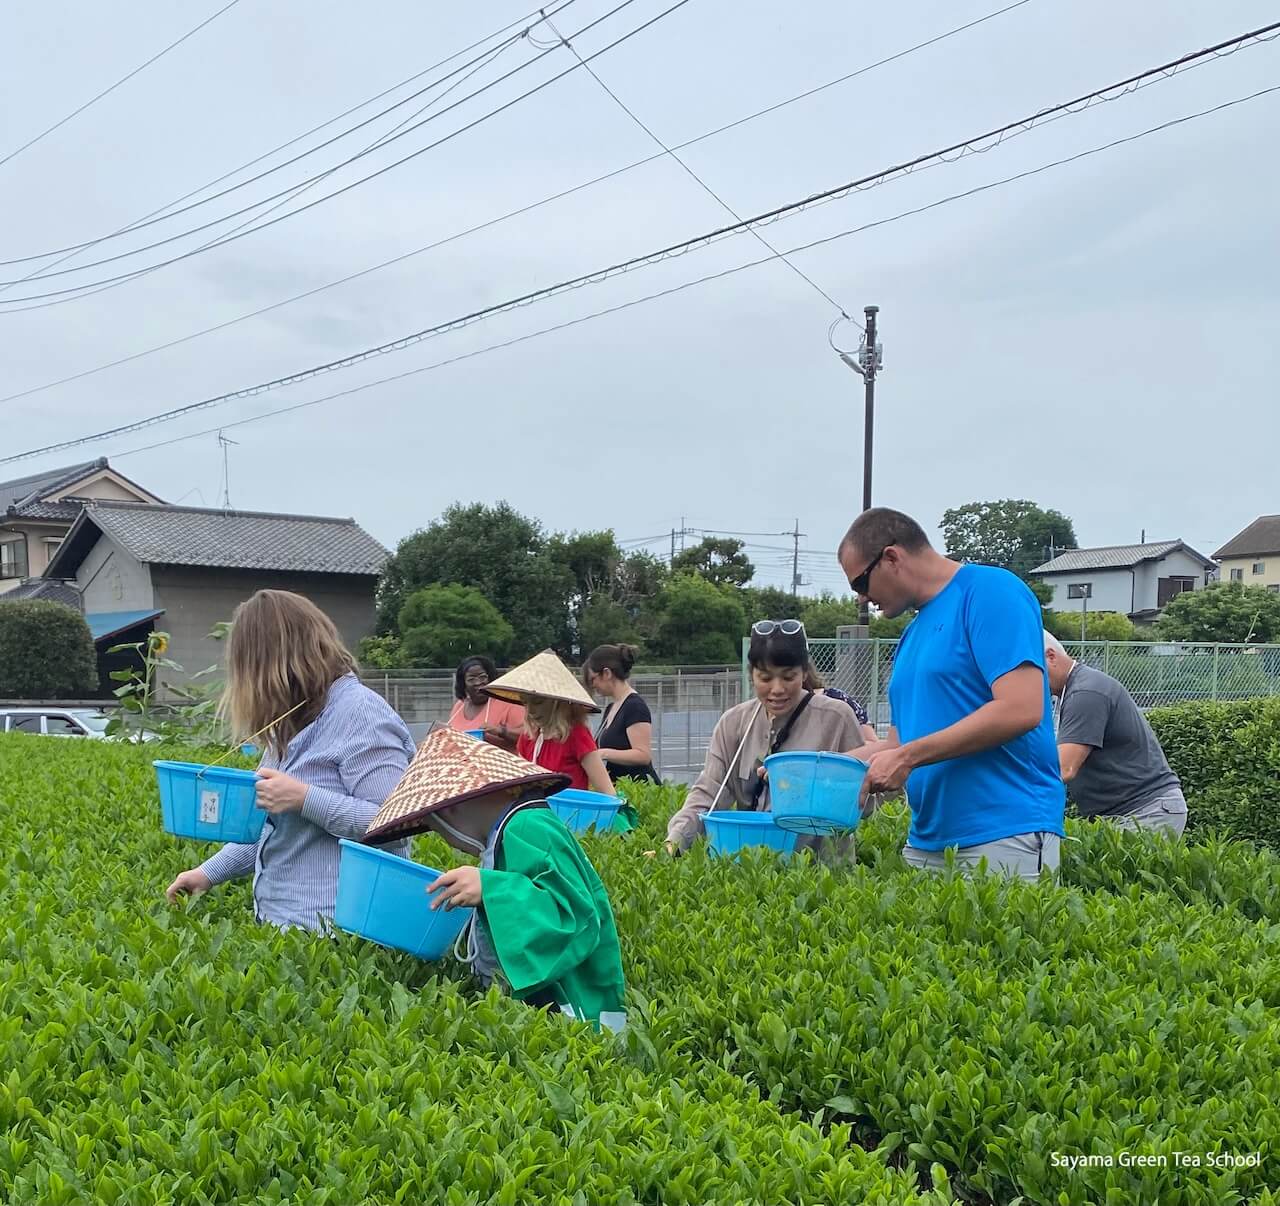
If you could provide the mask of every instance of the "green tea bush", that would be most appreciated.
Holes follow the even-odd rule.
[[[223,888],[172,910],[160,894],[171,875],[209,851],[161,832],[149,748],[0,737],[0,834],[10,855],[0,899],[0,1201],[51,1206],[246,1203],[620,1203],[793,1202],[950,1203],[941,1169],[937,1189],[917,1189],[915,1174],[851,1143],[849,1126],[823,1127],[781,1112],[722,1069],[652,1048],[642,1020],[624,1042],[473,988],[452,966],[425,963],[347,936],[284,934],[253,922],[247,887]]]
[[[282,934],[253,922],[247,885],[220,888],[177,909],[163,903],[162,886],[209,850],[162,833],[149,748],[0,737],[0,831],[10,858],[0,886],[0,1199],[17,1203],[564,1203],[1059,1203],[1280,1204],[1273,1190],[1280,1149],[1280,859],[1236,842],[1178,843],[1073,823],[1059,886],[919,874],[902,867],[905,809],[886,807],[858,832],[859,865],[843,869],[752,851],[739,862],[710,859],[701,843],[682,859],[652,858],[681,792],[626,783],[642,822],[637,833],[583,839],[613,898],[632,997],[628,1030],[619,1039],[480,991],[453,963],[427,964],[346,935]],[[456,858],[435,837],[417,840],[416,857],[440,867]],[[1207,1164],[1208,1152],[1258,1160],[1235,1168]]]

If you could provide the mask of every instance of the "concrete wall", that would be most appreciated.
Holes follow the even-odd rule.
[[[1241,572],[1240,582],[1244,585],[1261,585],[1276,590],[1280,590],[1280,553],[1223,559],[1221,563],[1221,580],[1226,583],[1232,580],[1231,570],[1235,569]],[[1253,569],[1255,564],[1261,564],[1264,571],[1260,574],[1254,574]]]
[[[152,565],[151,575],[154,586],[154,606],[165,610],[156,627],[171,634],[171,646],[167,656],[193,674],[209,666],[222,664],[224,644],[209,638],[209,633],[216,623],[230,620],[236,606],[260,589],[291,590],[308,598],[331,618],[353,654],[360,640],[374,631],[376,579],[370,576],[279,573]]]
[[[82,563],[76,577],[76,584],[82,592],[84,611],[90,613],[149,609],[156,606],[150,569],[104,535],[96,543]]]

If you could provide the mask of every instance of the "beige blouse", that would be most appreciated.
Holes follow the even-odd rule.
[[[688,793],[684,806],[670,819],[666,838],[680,850],[687,850],[705,830],[702,819],[720,791],[717,809],[768,810],[770,806],[767,784],[757,806],[751,799],[760,761],[766,756],[775,726],[786,722],[784,717],[774,723],[763,707],[754,698],[729,710],[721,718],[713,732],[704,769]],[[783,747],[784,751],[818,751],[845,752],[865,744],[855,715],[848,704],[816,693],[796,722]],[[729,766],[745,734],[747,738],[735,765]],[[798,844],[813,844],[802,839]]]

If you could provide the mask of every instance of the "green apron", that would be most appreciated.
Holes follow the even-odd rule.
[[[518,806],[495,830],[492,869],[481,868],[482,903],[476,917],[516,1000],[541,1000],[550,997],[567,1014],[615,1031],[625,1024],[624,982],[619,942],[611,907],[603,884],[570,830],[547,807]]]

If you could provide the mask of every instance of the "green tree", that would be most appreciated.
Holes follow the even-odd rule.
[[[57,603],[34,600],[0,602],[0,698],[35,700],[68,699],[96,695],[99,687],[95,646],[84,617],[73,608]]]
[[[741,601],[733,591],[716,585],[695,574],[680,574],[671,579],[663,591],[659,601],[653,651],[662,661],[673,664],[698,665],[734,664],[740,660],[742,636],[746,629],[746,620]]]
[[[804,621],[807,635],[812,639],[830,639],[836,637],[838,627],[859,624],[859,602],[853,598],[838,598],[827,593],[819,598],[807,600],[801,617]]]
[[[1131,642],[1138,639],[1135,625],[1123,614],[1111,612],[1088,612],[1085,622],[1085,640],[1090,641],[1108,641]],[[1077,611],[1045,611],[1044,616],[1044,626],[1061,641],[1079,641],[1081,634],[1081,613]]]
[[[520,659],[548,646],[567,653],[572,642],[570,603],[576,589],[572,569],[554,555],[540,524],[516,512],[505,501],[494,504],[453,505],[437,521],[401,541],[386,569],[379,590],[379,633],[395,634],[401,612],[410,595],[428,586],[451,584],[467,586],[479,590],[515,630],[510,655]]]
[[[584,657],[599,645],[622,643],[642,645],[643,641],[636,619],[627,607],[604,594],[595,594],[583,609],[578,621],[578,638],[581,652]]]
[[[492,604],[475,588],[455,584],[429,587],[410,595],[398,617],[404,658],[410,665],[428,667],[452,667],[469,654],[485,654],[497,660],[503,659],[516,633]]]
[[[1269,643],[1280,640],[1280,595],[1258,586],[1219,582],[1197,591],[1190,591],[1177,595],[1167,606],[1157,625],[1160,634],[1167,640],[1234,643]]]
[[[1030,500],[1005,499],[992,502],[974,502],[945,512],[940,526],[944,536],[947,555],[957,559],[1006,568],[1026,579],[1035,567],[1047,560],[1050,547],[1059,550],[1078,547],[1071,519],[1056,510],[1042,508]]]
[[[775,587],[745,587],[740,594],[746,616],[747,626],[759,620],[768,619],[803,618],[803,612],[810,600],[794,596],[791,592]]]
[[[371,635],[362,639],[357,650],[357,660],[364,669],[397,669],[406,667],[399,637],[392,635]]]
[[[745,587],[754,576],[755,568],[744,552],[744,543],[738,539],[709,537],[678,554],[672,561],[672,574],[696,573],[715,586]]]

